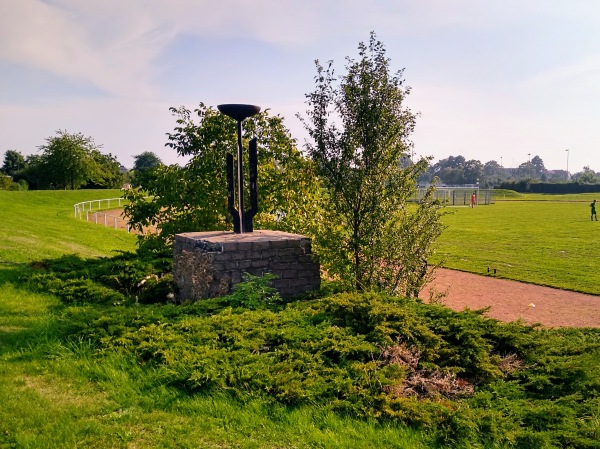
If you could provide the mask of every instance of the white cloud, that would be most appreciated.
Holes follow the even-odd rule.
[[[153,73],[151,62],[161,49],[160,43],[168,41],[169,31],[153,28],[154,23],[135,11],[121,8],[117,11],[99,11],[95,8],[71,10],[68,4],[45,3],[36,0],[0,2],[0,56],[2,60],[45,71],[68,79],[72,82],[92,85],[110,94],[124,96],[146,95],[152,91],[152,86],[148,81]],[[87,2],[87,6],[101,5],[103,2]]]
[[[597,132],[600,65],[597,28],[600,17],[600,4],[595,0],[571,2],[552,0],[485,2],[478,0],[403,0],[399,1],[379,0],[152,0],[0,0],[0,63],[32,68],[78,86],[94,86],[106,94],[104,99],[82,99],[84,88],[69,100],[40,99],[35,106],[0,106],[0,122],[7,128],[2,134],[2,147],[29,152],[60,128],[91,135],[126,163],[132,155],[158,148],[168,158],[174,158],[162,147],[174,123],[168,112],[175,91],[179,101],[194,103],[241,93],[207,70],[201,87],[193,76],[185,78],[180,89],[168,89],[160,62],[165,52],[183,36],[206,41],[206,52],[210,53],[212,40],[219,40],[221,49],[244,42],[259,42],[304,58],[303,65],[314,58],[335,59],[337,69],[343,68],[343,55],[355,56],[356,43],[368,39],[368,32],[374,29],[393,55],[394,68],[405,64],[400,58],[412,57],[406,76],[414,90],[408,101],[415,111],[422,111],[415,136],[418,152],[442,157],[459,154],[482,160],[504,154],[518,161],[529,151],[557,155],[556,164],[561,164],[563,148],[571,147],[574,165],[578,154],[596,154],[599,137]],[[275,76],[254,91],[244,86],[245,91],[260,98],[257,103],[284,115],[295,136],[302,136],[302,128],[293,115],[304,111],[303,94],[312,87],[313,67],[300,67],[291,61]],[[558,32],[555,26],[562,23],[576,53],[571,59],[555,60],[552,49],[536,47]],[[202,65],[228,54],[191,54],[178,70],[190,70],[192,61],[202,60],[192,69],[202,71]],[[540,51],[544,52],[543,64],[530,64],[526,73],[519,64],[507,64],[514,50],[527,46],[519,61],[537,60]],[[308,76],[306,85],[284,79],[286,71],[300,73],[306,69]],[[589,28],[589,39],[583,40],[573,25]],[[536,37],[535,44],[526,40],[526,30]],[[277,87],[279,94],[268,96]],[[482,50],[486,59],[475,52]]]

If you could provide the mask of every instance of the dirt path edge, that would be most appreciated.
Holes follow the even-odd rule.
[[[600,327],[600,296],[591,295],[552,288],[447,269],[440,268],[436,271],[434,280],[423,289],[420,296],[425,302],[429,297],[430,290],[447,293],[440,302],[453,310],[460,311],[466,308],[473,310],[491,307],[484,315],[506,322],[512,322],[520,319],[527,324],[538,323],[546,327]]]

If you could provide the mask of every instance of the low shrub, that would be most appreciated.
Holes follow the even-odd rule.
[[[270,277],[247,277],[229,296],[178,306],[163,300],[173,290],[167,264],[123,254],[110,259],[87,261],[71,257],[35,264],[35,282],[64,299],[61,321],[64,338],[88,341],[98,356],[119,352],[138,361],[141,367],[148,368],[160,386],[170,386],[188,394],[226,394],[242,401],[251,396],[289,407],[317,405],[337,413],[389,422],[401,422],[429,432],[439,447],[552,447],[599,448],[600,432],[598,413],[600,405],[600,329],[542,329],[517,323],[504,324],[482,316],[483,311],[454,312],[442,306],[379,294],[338,293],[285,304],[269,286]]]
[[[49,291],[67,302],[110,304],[118,305],[135,302],[147,304],[174,302],[176,290],[172,274],[172,259],[165,257],[157,258],[147,254],[121,253],[117,256],[109,258],[84,259],[75,255],[67,255],[56,259],[39,261],[32,264],[33,272],[27,275],[25,281],[35,290]]]

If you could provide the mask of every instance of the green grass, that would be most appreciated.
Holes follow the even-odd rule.
[[[562,194],[527,193],[520,193],[510,190],[497,189],[492,191],[492,197],[493,201],[542,201],[561,202],[570,201],[587,202],[588,204],[595,198],[600,199],[600,193],[584,193]]]
[[[531,367],[492,384],[478,386],[476,395],[461,402],[440,398],[422,406],[435,410],[453,410],[445,418],[451,432],[464,433],[466,441],[475,441],[483,428],[489,441],[473,447],[566,447],[593,448],[600,439],[600,380],[598,373],[600,335],[594,330],[534,330],[516,325],[501,326],[480,319],[474,314],[460,314],[415,304],[426,315],[416,315],[380,302],[344,304],[344,297],[329,300],[340,322],[331,322],[317,302],[282,308],[281,313],[242,312],[237,323],[229,306],[205,315],[173,306],[130,306],[68,305],[53,295],[33,291],[27,281],[36,273],[27,262],[74,253],[84,257],[106,256],[135,247],[135,236],[72,218],[72,204],[85,200],[117,196],[114,191],[0,192],[0,448],[293,448],[405,448],[448,447],[444,443],[434,444],[431,429],[418,430],[384,420],[355,419],[334,413],[329,405],[315,401],[293,406],[272,400],[259,392],[244,390],[236,395],[194,387],[194,373],[205,367],[203,354],[192,340],[208,332],[210,322],[222,323],[220,349],[227,354],[214,360],[222,364],[237,351],[244,356],[261,332],[287,339],[280,349],[295,354],[292,344],[301,343],[291,326],[307,320],[306,333],[327,332],[333,344],[322,338],[302,344],[333,354],[354,354],[353,339],[344,340],[337,337],[348,331],[347,323],[367,327],[365,335],[404,332],[424,347],[440,345],[449,360],[432,359],[452,366],[459,359],[476,369],[482,362],[492,372],[502,356],[498,347],[516,348]],[[492,260],[501,275],[517,276],[519,269],[530,274],[531,282],[546,283],[535,264],[528,265],[527,256],[540,248],[537,262],[574,290],[595,268],[582,262],[593,259],[593,234],[597,224],[589,222],[587,203],[517,202],[450,210],[457,212],[444,218],[448,227],[440,245],[456,268],[482,272]],[[139,339],[145,346],[162,348],[142,364]],[[231,379],[214,378],[226,384],[244,371],[239,363],[229,363]],[[423,409],[416,400],[405,411],[416,421]],[[290,358],[290,363],[306,363],[312,355],[307,348],[306,357]],[[288,315],[288,327],[262,318],[280,319]],[[65,334],[78,316],[77,333]],[[156,325],[164,337],[153,339],[152,326]],[[264,369],[260,375],[269,376],[268,369],[261,363],[252,366]],[[310,375],[300,379],[318,389]],[[227,337],[238,343],[228,352]],[[569,261],[557,266],[557,254]],[[261,357],[260,351],[247,353],[249,358]],[[176,355],[160,363],[163,353]],[[301,316],[301,309],[312,310],[311,314]],[[208,341],[207,351],[215,349],[215,344]],[[188,355],[195,365],[185,366]],[[98,346],[100,335],[109,337]],[[572,279],[561,273],[567,267]],[[318,330],[312,320],[322,320]],[[250,337],[235,340],[242,332]],[[503,268],[496,262],[505,259]]]
[[[487,275],[487,267],[496,268],[498,277],[600,295],[600,272],[597,260],[599,248],[598,236],[600,232],[600,222],[590,222],[590,195],[552,196],[543,201],[538,200],[540,195],[525,196],[529,201],[503,201],[487,206],[479,206],[475,208],[449,208],[443,220],[447,228],[439,240],[438,259],[444,259],[444,267]]]
[[[20,263],[47,257],[56,257],[64,254],[75,253],[86,257],[106,255],[115,250],[134,250],[136,240],[134,236],[114,229],[101,229],[96,225],[83,222],[75,219],[72,207],[75,203],[86,200],[120,196],[120,190],[39,191],[0,191],[0,263]]]
[[[407,427],[341,417],[322,407],[308,406],[289,408],[256,398],[240,402],[223,395],[191,395],[166,385],[153,375],[153,371],[118,353],[100,355],[87,341],[75,340],[67,342],[60,337],[62,304],[54,295],[30,292],[26,282],[31,273],[28,262],[70,254],[77,254],[83,257],[109,256],[118,251],[132,251],[135,247],[135,237],[123,232],[74,219],[72,207],[76,202],[119,196],[119,191],[93,191],[50,191],[0,192],[0,448],[200,448],[363,448],[380,447],[413,449],[426,447],[427,436]]]

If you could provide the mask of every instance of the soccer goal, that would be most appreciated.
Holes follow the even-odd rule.
[[[452,206],[471,206],[473,201],[474,205],[487,205],[491,204],[492,196],[492,189],[481,189],[477,187],[461,186],[459,187],[438,187],[434,193],[434,197],[445,205]],[[416,200],[421,200],[425,195],[427,189],[423,188],[418,188]]]

